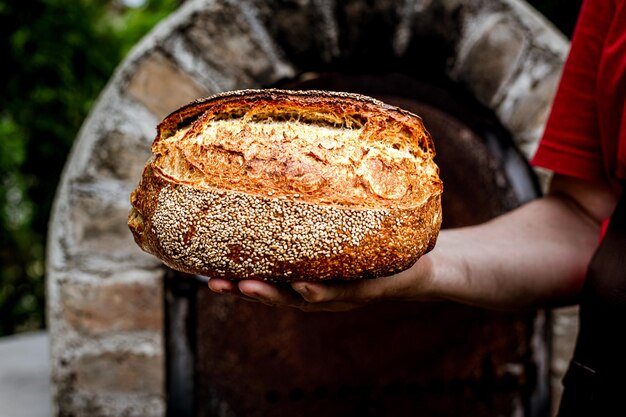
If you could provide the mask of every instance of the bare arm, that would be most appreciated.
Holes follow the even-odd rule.
[[[535,201],[482,225],[454,230],[443,234],[438,251],[432,254],[432,284],[429,289],[434,296],[481,306],[507,309],[551,305],[560,305],[575,302],[582,286],[587,267],[598,242],[600,224],[611,212],[615,203],[615,197],[608,188],[599,184],[592,184],[570,178],[557,176],[553,181],[550,192],[546,197]]]
[[[435,249],[406,271],[390,277],[350,283],[295,283],[288,287],[276,286],[256,281],[242,281],[238,283],[214,279],[208,284],[213,291],[232,293],[270,304],[294,306],[306,310],[346,310],[375,301],[396,300],[432,300],[445,299],[488,308],[507,309],[527,308],[542,305],[560,305],[575,302],[582,286],[586,268],[597,245],[600,222],[611,214],[617,198],[605,184],[590,183],[568,177],[555,176],[549,195],[479,226],[442,231]]]

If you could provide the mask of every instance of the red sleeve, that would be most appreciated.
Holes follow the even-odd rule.
[[[612,18],[612,2],[608,0],[584,0],[569,54],[547,124],[539,148],[532,161],[533,165],[540,166],[561,174],[589,180],[604,178],[604,168],[601,149],[596,100],[597,75],[605,38]]]

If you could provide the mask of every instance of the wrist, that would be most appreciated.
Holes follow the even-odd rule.
[[[468,270],[460,253],[462,253],[459,247],[462,243],[458,241],[457,235],[448,231],[440,233],[435,249],[420,258],[412,268],[414,293],[415,300],[424,301],[432,301],[455,300],[458,291],[462,291]]]
[[[436,293],[434,282],[435,278],[433,257],[432,252],[423,256],[411,267],[395,275],[377,280],[379,285],[381,285],[380,299],[390,301],[431,301],[439,299]]]

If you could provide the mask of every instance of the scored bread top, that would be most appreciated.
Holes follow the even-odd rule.
[[[431,139],[418,116],[368,97],[355,94],[318,91],[292,91],[268,89],[232,92],[193,102],[166,117],[160,125],[152,149],[153,155],[152,168],[165,178],[179,184],[187,184],[199,189],[220,189],[278,198],[285,197],[319,205],[330,205],[357,208],[408,208],[420,205],[442,187],[433,158],[435,154]]]

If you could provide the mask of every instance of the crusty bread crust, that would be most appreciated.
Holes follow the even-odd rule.
[[[231,92],[196,101],[167,116],[160,125],[152,147],[153,157],[146,166],[140,184],[131,197],[132,208],[128,223],[138,245],[174,269],[214,277],[279,281],[368,278],[389,275],[407,268],[434,246],[441,222],[441,200],[442,186],[434,160],[434,145],[418,116],[370,98],[354,94],[316,91],[291,91],[270,89]]]

